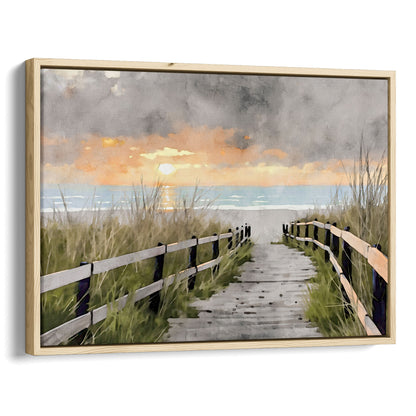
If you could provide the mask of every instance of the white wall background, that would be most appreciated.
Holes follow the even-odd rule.
[[[1,261],[4,266],[0,281],[1,407],[6,414],[47,415],[113,414],[192,415],[259,414],[330,415],[411,413],[414,397],[415,352],[414,303],[416,296],[413,231],[408,221],[414,220],[415,109],[415,48],[416,32],[411,1],[269,1],[123,1],[16,1],[3,2],[1,10],[1,98],[0,105],[1,153]],[[385,346],[167,353],[147,353],[54,357],[31,357],[24,354],[24,61],[32,57],[101,59],[150,61],[397,70],[397,334],[397,345]]]

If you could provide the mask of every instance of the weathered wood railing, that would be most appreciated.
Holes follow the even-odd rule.
[[[360,321],[369,336],[386,335],[386,303],[388,276],[388,259],[381,251],[380,245],[372,246],[348,231],[351,229],[347,226],[343,231],[336,227],[336,223],[331,224],[328,222],[325,224],[316,220],[308,222],[292,222],[290,225],[290,233],[288,224],[283,224],[283,235],[287,238],[295,239],[308,245],[309,242],[314,244],[312,247],[315,251],[318,247],[325,250],[325,261],[332,263],[334,269],[338,275],[351,305],[356,311]],[[351,247],[366,259],[368,263],[373,269],[373,319],[371,319],[365,308],[352,287],[352,270]],[[325,230],[324,244],[318,240],[318,228]],[[342,239],[341,267],[336,259],[339,257],[339,239]],[[313,225],[313,238],[309,237],[309,227]],[[305,227],[304,237],[300,237],[300,227]]]
[[[156,313],[159,309],[160,299],[160,290],[188,278],[188,289],[193,290],[197,273],[210,268],[217,272],[220,263],[224,256],[219,256],[219,241],[227,238],[227,256],[232,255],[239,247],[247,242],[251,236],[251,226],[246,224],[234,230],[230,229],[225,233],[199,238],[195,236],[188,240],[169,244],[160,243],[156,247],[112,258],[88,263],[83,261],[79,267],[41,276],[41,294],[73,283],[78,282],[76,318],[66,322],[61,325],[46,332],[41,335],[41,346],[54,346],[66,341],[95,324],[104,320],[107,316],[109,305],[104,305],[88,312],[90,280],[92,276],[147,259],[155,258],[155,267],[152,284],[137,289],[132,295],[128,294],[115,300],[112,307],[117,307],[119,311],[125,307],[129,298],[135,303],[150,296],[149,308]],[[165,254],[174,252],[189,248],[189,263],[187,268],[167,277],[162,278]],[[197,247],[212,242],[212,260],[197,265]]]

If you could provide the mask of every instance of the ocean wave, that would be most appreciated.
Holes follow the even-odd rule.
[[[220,205],[216,206],[207,207],[210,209],[227,210],[240,210],[244,211],[255,210],[297,210],[295,211],[303,210],[320,209],[324,209],[328,206],[324,205],[320,206],[312,205],[264,205],[248,206],[226,205]]]
[[[70,199],[84,199],[87,197],[80,195],[64,195],[64,198],[65,200]],[[55,199],[61,200],[63,199],[62,196],[41,196],[41,199],[46,199],[46,200],[50,199],[51,200],[57,200]]]

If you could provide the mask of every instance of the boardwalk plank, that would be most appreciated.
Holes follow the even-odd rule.
[[[245,263],[242,267],[242,273],[237,282],[230,285],[207,300],[197,300],[191,305],[199,311],[198,318],[169,318],[170,328],[165,340],[169,342],[192,341],[210,341],[248,339],[273,339],[315,337],[323,336],[304,317],[305,300],[309,280],[315,275],[316,271],[310,259],[297,250],[291,249],[283,245],[254,245],[253,250],[253,261]]]

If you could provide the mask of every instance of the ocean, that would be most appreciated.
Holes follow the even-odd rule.
[[[197,208],[207,207],[217,209],[260,210],[277,209],[289,209],[298,210],[318,208],[323,208],[331,204],[338,188],[338,198],[350,195],[350,188],[346,186],[278,186],[268,187],[222,186],[198,186],[196,193],[197,200],[195,206]],[[41,212],[63,211],[66,205],[67,210],[72,212],[76,211],[96,209],[106,210],[113,206],[120,208],[128,208],[135,197],[134,187],[128,186],[121,186],[103,185],[99,186],[75,185],[42,185],[41,190]],[[195,192],[195,186],[184,187],[162,186],[162,207],[167,210],[173,209],[176,202],[185,200],[190,202]],[[144,187],[144,192],[148,195],[152,194],[153,188]],[[141,187],[136,187],[136,194],[141,198],[142,192]]]

